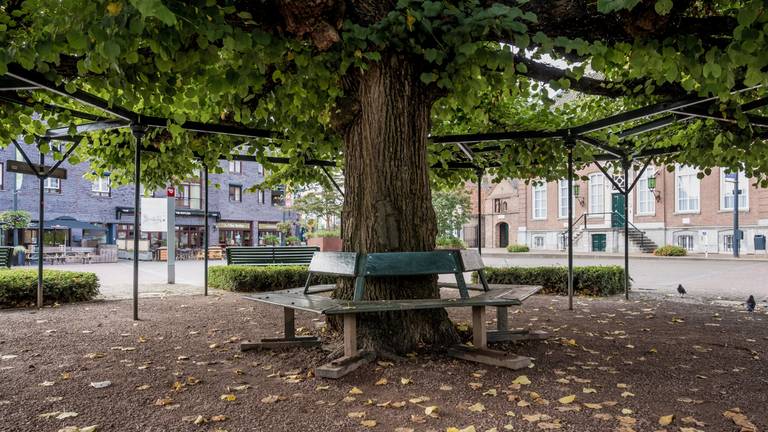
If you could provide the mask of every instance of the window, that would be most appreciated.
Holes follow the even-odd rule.
[[[558,218],[567,218],[568,216],[568,180],[559,180],[559,207]],[[572,206],[572,214],[575,213],[575,202]]]
[[[261,164],[257,164],[256,166],[257,174],[260,176],[264,176],[264,169],[262,165]]]
[[[53,192],[60,193],[61,191],[61,183],[60,179],[50,177],[44,180],[44,189],[49,192]]]
[[[720,169],[720,210],[734,210],[734,188],[735,182],[732,180],[726,179],[726,169]],[[748,210],[749,202],[749,180],[743,171],[738,173],[739,188],[741,192],[739,195],[739,210]]]
[[[544,246],[544,236],[543,236],[538,235],[533,237],[533,247],[536,248],[543,248]]]
[[[637,210],[638,215],[651,215],[655,214],[655,193],[648,189],[648,179],[649,179],[655,176],[655,168],[652,167],[648,167],[638,181],[636,186]]]
[[[501,207],[501,211],[502,213],[506,213],[508,210],[508,205],[506,201],[503,201]]]
[[[533,198],[533,219],[546,219],[547,213],[547,196],[546,183],[541,183],[533,186],[532,190]]]
[[[726,252],[732,252],[733,250],[733,234],[723,235],[723,251]]]
[[[605,176],[601,173],[591,174],[589,178],[589,209],[590,213],[605,213]]]
[[[694,168],[686,166],[678,166],[676,170],[676,212],[681,213],[695,213],[699,211],[700,207],[700,183],[697,177],[697,172]]]
[[[4,163],[0,162],[0,190],[3,190],[4,188]]]
[[[229,185],[229,201],[234,202],[242,202],[242,186],[238,185]]]
[[[258,193],[258,203],[261,204],[265,204],[265,191],[263,190],[259,190]]]
[[[694,236],[689,234],[684,234],[686,235],[679,235],[677,239],[677,242],[678,246],[682,247],[689,251],[692,251],[694,247]]]
[[[200,180],[193,180],[181,184],[176,192],[176,204],[178,208],[197,209],[197,210],[202,209],[203,206],[201,192],[202,190]]]
[[[242,161],[229,161],[229,173],[240,174],[242,174],[243,170],[242,169]]]
[[[106,176],[95,179],[92,183],[92,192],[99,196],[110,196],[111,189],[110,184],[110,178]]]
[[[493,204],[493,212],[496,213],[500,213],[501,211],[501,200],[499,199],[494,199]]]

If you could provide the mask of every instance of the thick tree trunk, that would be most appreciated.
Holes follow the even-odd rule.
[[[419,78],[418,68],[400,56],[384,57],[355,79],[350,89],[356,97],[358,112],[344,130],[345,152],[345,198],[343,214],[344,250],[361,252],[432,251],[435,245],[436,219],[432,206],[428,172],[427,145],[432,99]],[[360,315],[358,322],[359,343],[363,347],[380,351],[409,352],[422,345],[443,346],[457,342],[458,337],[444,309],[427,311],[386,313]],[[436,277],[375,278],[366,283],[365,299],[437,298]],[[352,298],[351,284],[341,284],[335,295],[340,298]]]

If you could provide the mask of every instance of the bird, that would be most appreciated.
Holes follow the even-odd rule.
[[[756,304],[756,302],[753,295],[750,295],[746,302],[747,310],[749,312],[754,312]]]
[[[685,295],[686,294],[686,290],[685,289],[682,285],[683,284],[679,284],[677,288],[677,292],[679,293],[681,297]]]

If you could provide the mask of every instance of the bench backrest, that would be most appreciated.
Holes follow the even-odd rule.
[[[226,251],[227,265],[277,264],[309,264],[313,257],[314,253],[320,249],[316,247],[296,246],[274,247],[248,247],[237,246],[233,247],[228,247]]]
[[[482,273],[484,266],[482,260],[476,251],[441,250],[429,252],[395,252],[360,254],[352,252],[318,252],[314,254],[309,267],[309,275],[306,282],[304,292],[309,293],[310,280],[314,274],[332,275],[355,278],[355,287],[353,301],[359,301],[363,299],[365,287],[365,278],[370,277],[414,276],[421,275],[446,274],[454,274],[462,298],[469,298],[463,272],[477,271],[485,290],[489,289]]]
[[[9,267],[10,269],[13,251],[13,247],[0,246],[0,267]]]

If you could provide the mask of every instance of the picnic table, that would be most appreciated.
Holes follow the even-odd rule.
[[[459,345],[449,349],[449,355],[471,361],[513,369],[525,368],[531,364],[530,358],[488,349],[488,341],[514,340],[527,337],[542,338],[546,334],[515,331],[508,329],[507,310],[509,306],[520,306],[524,300],[540,290],[542,286],[516,285],[488,285],[483,273],[484,266],[480,255],[473,251],[442,250],[444,251],[358,254],[353,252],[317,252],[312,259],[309,268],[310,273],[304,287],[245,296],[245,299],[284,307],[284,338],[263,339],[259,342],[245,342],[241,344],[241,350],[298,346],[317,346],[320,342],[316,336],[296,336],[295,331],[295,309],[330,316],[341,316],[343,321],[344,343],[344,356],[316,369],[317,376],[328,378],[342,377],[373,358],[373,353],[357,351],[357,317],[358,313],[465,307],[472,308],[473,346]],[[372,277],[412,276],[431,274],[454,274],[457,283],[438,285],[459,290],[459,298],[383,300],[367,300],[365,294],[365,278]],[[311,286],[312,275],[328,275],[355,278],[353,299],[336,299],[321,295],[334,289],[333,285]],[[487,331],[485,307],[496,307],[499,318],[497,330],[492,332]],[[463,272],[478,271],[480,284],[470,286],[465,282]],[[469,291],[481,291],[479,295],[470,296]]]

